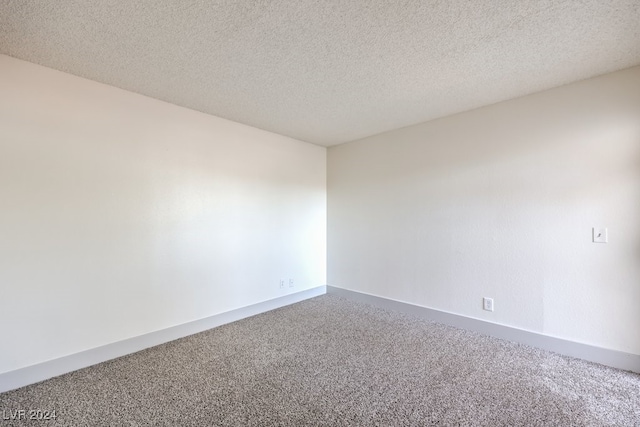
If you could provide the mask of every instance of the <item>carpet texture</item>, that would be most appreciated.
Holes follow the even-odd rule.
[[[331,295],[325,295],[211,330],[0,395],[0,417],[7,418],[17,410],[56,410],[56,421],[23,421],[0,419],[0,426],[23,425],[116,426],[120,425],[265,426],[597,426],[640,426],[640,375],[610,368],[350,301]]]

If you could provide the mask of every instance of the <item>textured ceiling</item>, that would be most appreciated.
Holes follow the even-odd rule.
[[[547,1],[447,0],[330,0],[254,1],[168,0],[146,1],[116,0],[0,0],[0,52],[5,54],[228,119],[321,145],[337,144],[640,64],[640,0],[551,0]]]

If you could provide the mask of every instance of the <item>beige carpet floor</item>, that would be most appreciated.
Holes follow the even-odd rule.
[[[13,421],[0,419],[0,427],[15,425],[122,426],[164,425],[171,426],[611,426],[640,426],[640,375],[626,372],[353,302],[331,295],[325,295],[23,388],[0,395],[0,414],[7,418],[11,411],[23,409],[56,410],[56,421]]]

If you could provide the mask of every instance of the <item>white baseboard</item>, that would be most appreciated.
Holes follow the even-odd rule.
[[[213,328],[321,295],[326,294],[326,285],[280,297],[194,321],[109,344],[77,353],[0,374],[0,393],[18,388],[116,358]]]
[[[582,359],[624,370],[640,373],[640,355],[622,352],[571,341],[511,327],[420,306],[359,292],[331,286],[327,286],[327,292],[350,300],[367,303],[381,308],[400,312],[439,322],[445,324],[503,339],[520,343],[565,355]]]

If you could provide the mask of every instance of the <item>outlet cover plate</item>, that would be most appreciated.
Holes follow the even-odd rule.
[[[484,297],[483,300],[483,308],[484,310],[493,312],[494,310],[494,302],[493,298]]]

